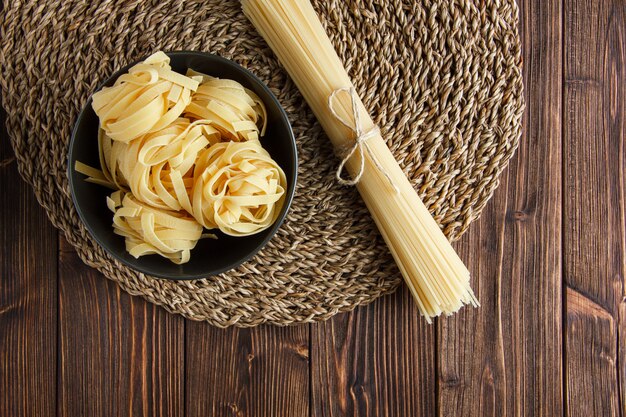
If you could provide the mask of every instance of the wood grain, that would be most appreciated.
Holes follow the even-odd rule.
[[[440,363],[439,390],[440,416],[462,415],[499,416],[556,416],[562,414],[561,364],[562,360],[561,337],[561,186],[560,181],[561,163],[561,6],[559,2],[545,2],[541,0],[525,0],[520,2],[521,25],[520,32],[523,44],[525,92],[527,107],[520,146],[506,173],[498,190],[479,220],[457,246],[462,259],[466,260],[473,277],[473,285],[482,305],[479,309],[465,309],[453,317],[441,319],[439,337]]]
[[[626,125],[624,113],[626,109],[626,3],[619,0],[605,1],[565,0],[564,152],[565,166],[563,179],[565,192],[564,207],[564,265],[566,286],[566,399],[568,416],[616,416],[625,414],[624,390],[620,401],[619,387],[624,385],[625,296],[624,279],[626,269],[625,178],[626,158],[624,147]]]
[[[0,227],[1,242],[0,257],[0,416],[53,416],[56,409],[57,270],[57,232],[49,222],[43,208],[39,206],[31,189],[22,180],[17,171],[15,157],[11,149],[4,124],[4,111],[0,110]]]
[[[186,416],[279,417],[307,416],[309,411],[309,330],[307,325],[283,328],[272,326],[262,326],[251,329],[218,329],[205,323],[188,321],[186,328]]]
[[[82,263],[64,240],[60,241],[28,186],[21,181],[3,128],[0,143],[0,416],[178,416],[289,417],[392,416],[626,416],[626,158],[625,154],[626,68],[626,3],[622,0],[520,1],[527,109],[520,146],[495,195],[479,220],[456,246],[472,273],[473,285],[483,307],[465,310],[430,327],[421,319],[406,289],[352,312],[315,325],[285,328],[267,327],[222,330],[174,316],[138,298],[132,297]]]
[[[130,296],[95,270],[84,265],[68,243],[61,240],[59,279],[60,340],[58,416],[157,416],[172,417],[184,415],[184,321],[180,316],[170,315],[162,309],[139,298]]]
[[[436,408],[435,341],[435,327],[428,324],[421,318],[408,289],[404,286],[396,294],[385,297],[365,307],[359,308],[352,312],[339,315],[326,322],[312,325],[311,337],[312,349],[311,362],[312,392],[311,417],[332,416],[432,416]]]

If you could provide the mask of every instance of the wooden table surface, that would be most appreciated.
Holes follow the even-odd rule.
[[[163,309],[121,292],[117,286],[81,263],[75,252],[51,225],[29,187],[20,180],[5,131],[1,139],[0,174],[0,416],[265,416],[269,417],[374,416],[626,416],[626,200],[626,116],[626,0],[524,0],[520,2],[520,34],[523,44],[526,108],[523,137],[516,155],[503,175],[500,186],[481,217],[455,246],[473,274],[473,287],[483,306],[426,325],[405,290],[320,324],[283,328],[269,326],[223,330],[166,313]]]

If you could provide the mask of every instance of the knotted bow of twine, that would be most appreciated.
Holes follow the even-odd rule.
[[[354,186],[359,182],[363,174],[365,167],[365,150],[374,164],[380,172],[384,175],[395,192],[399,194],[399,190],[391,177],[381,165],[367,143],[369,139],[380,134],[379,128],[375,126],[366,132],[363,132],[358,105],[358,96],[353,86],[349,88],[340,88],[333,91],[328,98],[328,107],[334,117],[349,129],[355,133],[355,139],[354,143],[350,148],[346,147],[346,151],[342,156],[342,160],[336,172],[336,178],[340,184]],[[335,98],[339,92],[346,92],[350,95],[354,122],[354,126],[335,111]],[[343,178],[342,173],[348,160],[354,155],[358,149],[360,158],[359,168],[353,179],[349,180]]]

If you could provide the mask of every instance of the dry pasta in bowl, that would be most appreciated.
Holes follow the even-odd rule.
[[[194,249],[203,239],[244,239],[267,231],[283,218],[293,193],[295,174],[292,160],[289,180],[282,167],[264,147],[275,139],[265,133],[272,130],[269,113],[264,100],[251,89],[234,79],[213,76],[190,66],[183,72],[175,71],[170,64],[170,55],[158,52],[131,67],[116,78],[112,85],[103,87],[93,95],[91,106],[98,120],[98,133],[92,140],[97,141],[98,167],[74,157],[74,170],[83,175],[83,180],[111,190],[103,203],[110,211],[111,219],[110,226],[115,234],[124,238],[126,252],[134,258],[157,254],[178,266],[185,264],[194,258]]]

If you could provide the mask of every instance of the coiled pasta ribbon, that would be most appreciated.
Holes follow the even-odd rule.
[[[259,135],[264,136],[267,122],[267,115],[265,106],[261,100],[255,93],[233,80],[215,78],[189,69],[186,75],[201,78],[201,84],[192,96],[191,102],[185,110],[188,116],[197,119],[211,120],[213,124],[222,134],[225,140],[239,141],[259,139]],[[258,126],[260,120],[262,124],[260,133]]]
[[[100,126],[111,139],[126,143],[144,134],[157,131],[167,126],[179,117],[191,101],[191,93],[199,87],[200,77],[188,77],[171,70],[169,57],[162,52],[157,52],[142,62],[130,68],[128,73],[120,76],[112,87],[105,87],[93,95],[92,107],[100,120]]]
[[[284,202],[286,183],[286,178],[283,171],[255,139],[247,142],[224,142],[213,145],[201,153],[194,169],[194,184],[192,194],[192,213],[198,222],[208,229],[218,227],[223,233],[234,236],[243,236],[259,232],[269,227],[276,219]]]
[[[128,143],[116,141],[101,133],[100,138],[100,160],[104,175],[108,181],[120,189],[130,190],[139,200],[154,207],[169,210],[181,210],[180,198],[186,195],[192,186],[192,169],[200,152],[210,145],[219,142],[221,135],[208,121],[200,120],[193,122],[184,118],[178,118],[170,125],[156,132],[147,134]]]
[[[194,248],[198,241],[202,236],[202,227],[192,218],[182,212],[165,211],[151,207],[137,200],[132,194],[121,191],[115,191],[107,199],[107,205],[114,214],[113,219],[113,225],[115,233],[125,237],[126,250],[133,256],[137,258],[148,254],[158,254],[169,259],[176,264],[182,264],[188,262],[190,258],[190,250]]]

